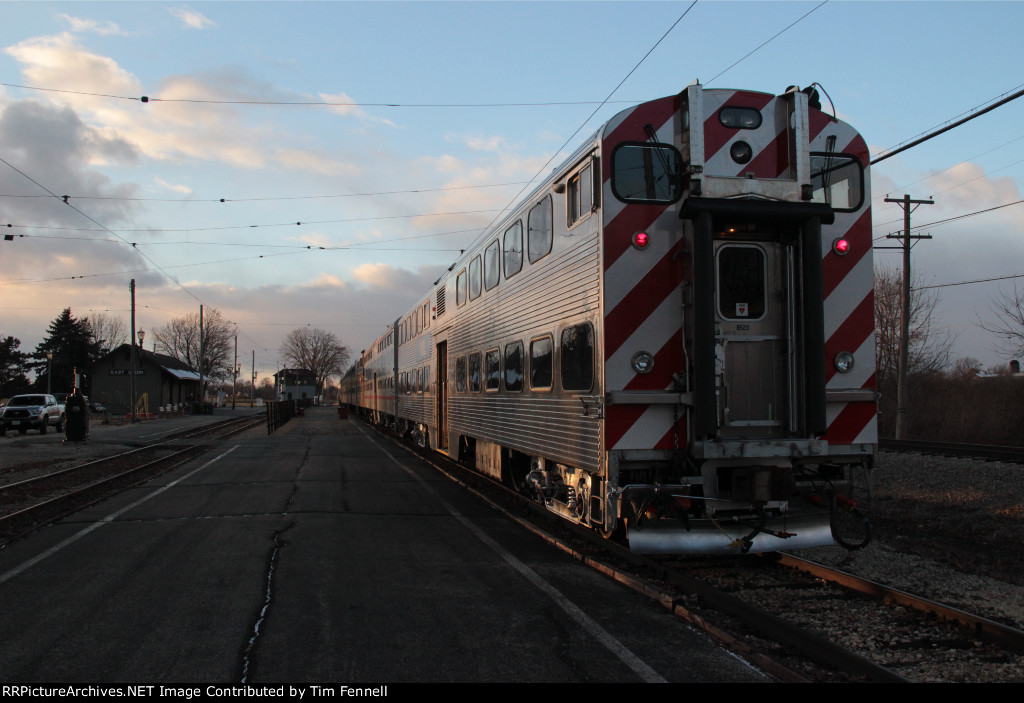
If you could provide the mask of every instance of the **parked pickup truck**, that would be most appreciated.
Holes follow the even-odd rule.
[[[44,435],[52,424],[58,432],[62,432],[64,427],[65,413],[65,407],[57,401],[53,395],[45,394],[27,394],[12,397],[0,412],[0,434],[6,434],[7,430],[14,429],[23,434],[29,429],[36,429]]]

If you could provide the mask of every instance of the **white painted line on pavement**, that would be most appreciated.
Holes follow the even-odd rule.
[[[667,681],[652,668],[609,633],[547,581],[486,534],[477,526],[462,515],[436,492],[430,485],[401,463],[383,447],[374,440],[358,423],[354,424],[364,436],[400,468],[420,483],[424,490],[432,494],[452,516],[526,578],[531,583],[548,596],[570,617],[593,636],[624,663],[646,683],[666,683]]]
[[[126,512],[156,496],[218,461],[239,447],[241,445],[235,445],[223,453],[194,470],[180,477],[174,481],[156,490],[144,497],[120,509],[83,529],[45,551],[14,568],[0,574],[0,584],[5,582],[19,575],[33,566],[56,553],[105,524],[110,523]]]

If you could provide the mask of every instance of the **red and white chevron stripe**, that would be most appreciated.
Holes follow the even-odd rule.
[[[682,304],[683,283],[693,275],[684,269],[683,242],[677,205],[624,204],[612,195],[610,154],[620,142],[648,142],[652,126],[659,142],[680,145],[681,95],[649,102],[619,114],[606,128],[603,149],[604,232],[605,392],[672,389],[672,374],[685,369]],[[821,256],[824,278],[826,389],[874,389],[873,286],[869,182],[866,177],[864,207],[855,213],[836,213],[835,224],[823,228]],[[704,174],[718,176],[745,176],[767,179],[792,178],[787,110],[776,110],[777,96],[743,91],[704,90],[703,99]],[[605,449],[668,449],[686,444],[685,421],[666,406],[610,405],[606,412]],[[825,438],[833,445],[876,442],[875,406],[873,402],[830,403],[827,408],[828,431]],[[868,157],[865,142],[853,129],[818,110],[810,110],[808,129],[811,151],[827,151],[826,138],[835,137],[832,151],[856,155],[867,169]],[[759,130],[736,130],[721,125],[718,110],[725,105],[758,108],[766,121]],[[737,165],[728,154],[731,144],[740,139],[750,144],[755,155],[747,164]],[[655,362],[650,374],[636,374],[629,363],[638,349],[654,354]],[[852,373],[838,375],[830,361],[841,351],[854,352],[856,363]],[[850,253],[841,257],[832,252],[832,241],[842,236],[852,244]],[[644,251],[632,247],[633,235],[641,230],[649,234],[650,244]]]

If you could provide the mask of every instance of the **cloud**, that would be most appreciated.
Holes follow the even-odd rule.
[[[353,116],[361,119],[380,123],[392,126],[397,126],[391,120],[370,115],[363,110],[354,99],[345,93],[341,92],[336,94],[320,93],[319,96],[323,102],[332,104],[330,110],[335,113],[344,116]]]
[[[392,291],[402,291],[407,292],[412,296],[418,297],[428,291],[439,272],[436,267],[422,266],[414,272],[385,263],[368,263],[355,267],[352,271],[353,278],[358,282],[370,288]],[[410,297],[409,306],[413,305],[414,299]]]
[[[317,278],[302,285],[302,287],[309,288],[344,289],[350,288],[350,284],[336,276],[322,272]]]
[[[21,72],[31,84],[83,93],[99,93],[129,96],[138,96],[141,91],[140,82],[131,73],[120,68],[114,60],[85,50],[77,45],[73,36],[67,32],[54,36],[32,38],[6,48],[5,52],[21,64]],[[90,98],[81,95],[76,99],[80,102],[88,100],[94,109],[109,103],[109,98]]]
[[[288,237],[288,240],[299,242],[316,247],[326,247],[331,246],[330,239],[328,235],[316,233],[305,235]]]
[[[44,195],[48,190],[57,195],[69,194],[83,197],[126,198],[135,195],[136,187],[131,184],[113,185],[108,177],[89,167],[90,164],[112,162],[125,163],[135,161],[138,155],[132,144],[84,124],[71,108],[50,106],[26,99],[7,104],[0,113],[0,148],[8,160],[23,173],[17,174],[9,168],[0,173],[0,180],[7,192],[29,195]],[[67,207],[39,207],[38,203],[16,200],[4,206],[8,216],[29,218],[37,224],[66,225],[73,221],[82,223],[81,215],[69,213]],[[89,209],[99,218],[115,223],[129,217],[130,206],[120,203],[92,202]]]
[[[119,26],[115,23],[110,21],[101,23],[94,20],[78,18],[62,13],[57,15],[70,25],[72,31],[77,32],[92,32],[103,36],[112,35],[128,36],[131,34],[121,30]]]
[[[977,164],[964,162],[927,179],[927,185],[936,195],[936,200],[945,200],[952,209],[973,211],[981,208],[985,205],[997,205],[1021,199],[1020,191],[1014,178],[1010,176],[995,178],[986,175],[984,168]]]
[[[486,138],[480,137],[470,137],[466,136],[465,141],[466,145],[473,151],[498,151],[506,147],[506,142],[502,137],[494,136]]]
[[[193,192],[192,188],[182,184],[172,184],[157,176],[154,180],[160,187],[170,191],[188,195],[192,194]]]
[[[353,176],[358,175],[363,171],[357,164],[335,160],[313,151],[296,149],[279,149],[272,155],[275,161],[286,168],[304,171],[315,174],[332,176],[345,175]]]
[[[196,11],[186,7],[170,8],[169,12],[183,23],[184,27],[191,29],[206,29],[216,25],[213,21]]]

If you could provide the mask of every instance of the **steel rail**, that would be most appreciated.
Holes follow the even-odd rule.
[[[994,621],[984,617],[972,614],[954,607],[925,598],[786,553],[779,553],[771,556],[778,564],[799,570],[852,590],[883,600],[887,600],[926,613],[933,614],[945,621],[954,623],[970,630],[977,638],[1017,653],[1024,653],[1024,631]]]
[[[614,557],[653,574],[687,596],[697,596],[703,605],[737,619],[769,640],[783,645],[818,663],[876,682],[912,682],[908,678],[822,637],[741,600],[708,584],[681,573],[643,555],[637,555],[624,546],[602,538],[593,531],[559,520],[558,525]],[[677,593],[669,593],[662,587],[648,579],[643,579],[579,550],[553,534],[541,525],[514,514],[455,474],[459,474],[497,488],[519,500],[539,517],[550,518],[551,513],[490,478],[440,455],[407,445],[395,435],[372,424],[364,423],[468,490],[514,521],[564,552],[634,591],[659,602],[681,618],[769,669],[776,675],[791,681],[800,679],[780,665],[757,653],[744,643],[685,606]]]
[[[0,517],[0,533],[6,537],[8,533],[16,530],[19,521],[34,519],[49,509],[56,508],[75,499],[83,498],[89,494],[115,482],[167,462],[181,458],[185,455],[200,454],[207,450],[207,443],[186,447],[174,453],[134,467],[111,476],[105,477],[86,485],[77,487],[69,491],[9,514]]]
[[[104,464],[114,460],[128,458],[180,440],[198,437],[235,425],[242,425],[223,435],[227,437],[255,426],[262,426],[264,419],[257,414],[258,420],[254,422],[249,417],[235,418],[203,427],[184,430],[160,441],[130,450],[42,475],[16,482],[0,485],[0,502],[8,495],[26,491],[38,490],[40,486],[46,486],[48,482],[54,482],[77,473],[84,473],[91,469],[100,468]]]
[[[57,515],[44,518],[48,522],[65,514],[58,508],[63,504],[70,503],[131,476],[179,459],[183,461],[205,452],[214,439],[228,437],[250,428],[264,425],[265,419],[257,414],[255,421],[251,417],[237,418],[207,426],[197,431],[186,431],[157,443],[28,480],[0,487],[0,497],[11,493],[35,490],[56,490],[60,487],[45,488],[47,482],[56,483],[59,479],[72,474],[83,474],[89,469],[101,470],[103,465],[125,460],[146,451],[177,440],[198,437],[219,430],[229,429],[226,433],[183,448],[175,452],[85,484],[70,488],[53,497],[0,517],[0,534],[6,539],[16,532],[18,523],[27,520],[36,520],[36,516],[46,516],[49,510],[56,510]]]
[[[1016,463],[1024,463],[1024,447],[1018,447],[941,442],[920,440],[907,440],[880,439],[878,443],[879,449],[906,452],[914,452],[978,458]]]

